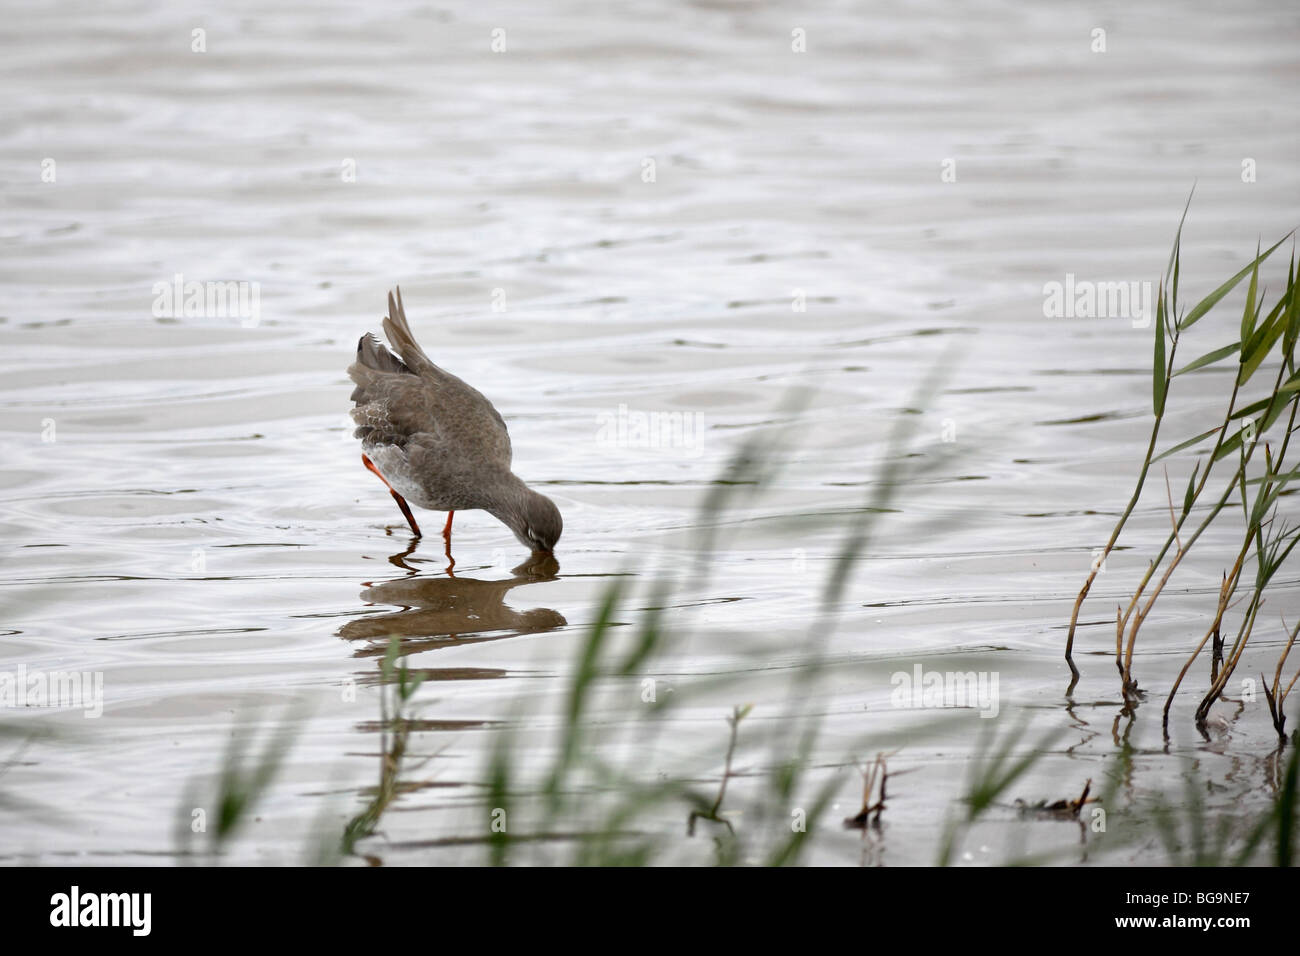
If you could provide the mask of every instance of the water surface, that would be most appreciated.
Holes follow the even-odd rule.
[[[3,435],[0,667],[103,673],[103,717],[34,709],[0,713],[12,762],[0,786],[28,806],[0,810],[0,857],[8,862],[151,863],[175,859],[177,836],[239,722],[274,720],[296,703],[310,713],[279,779],[227,859],[290,864],[359,811],[379,771],[379,663],[387,634],[403,635],[406,663],[427,673],[411,752],[427,757],[363,851],[384,864],[481,860],[487,807],[480,781],[494,735],[515,726],[532,766],[553,754],[561,695],[605,587],[622,574],[644,589],[673,567],[685,582],[665,620],[692,635],[653,669],[663,688],[734,677],[677,710],[644,769],[665,770],[694,745],[716,746],[699,779],[715,787],[732,705],[754,702],[750,728],[777,720],[840,538],[885,463],[887,432],[910,408],[917,454],[946,458],[885,514],[828,632],[815,779],[843,780],[811,861],[859,863],[863,838],[834,822],[857,811],[861,783],[847,753],[868,736],[898,770],[877,861],[930,863],[982,728],[1022,709],[1065,735],[1015,793],[1027,800],[1074,797],[1123,734],[1106,620],[1168,525],[1159,501],[1144,503],[1083,617],[1080,684],[1069,702],[1061,647],[1071,600],[1128,493],[1148,429],[1150,333],[1125,319],[1044,318],[1044,283],[1158,279],[1189,189],[1198,185],[1183,239],[1184,296],[1201,296],[1298,221],[1297,13],[1285,4],[1052,7],[934,2],[873,12],[834,1],[801,6],[657,1],[620,4],[355,5],[22,5],[2,19],[0,431]],[[425,350],[490,396],[511,425],[517,473],[560,503],[566,525],[556,567],[528,568],[511,533],[482,512],[457,515],[452,578],[437,536],[413,543],[387,492],[359,465],[344,368],[397,282]],[[1129,791],[1178,796],[1191,759],[1217,808],[1265,806],[1276,741],[1262,703],[1223,711],[1208,742],[1190,724],[1195,695],[1184,696],[1165,747],[1158,702],[1204,622],[1233,534],[1224,529],[1185,570],[1143,633],[1136,674],[1155,694],[1126,733],[1139,750]],[[742,441],[784,429],[791,389],[814,386],[775,488],[733,510],[706,582],[694,575],[700,500]],[[942,721],[891,706],[892,674],[923,668],[999,674],[1000,717]],[[155,284],[184,281],[257,283],[258,315],[157,315]],[[969,862],[996,862],[1019,827],[1030,846],[1072,850],[1073,825],[1021,822],[1006,808],[967,848]],[[1274,667],[1284,615],[1296,616],[1294,572],[1279,587],[1243,673]],[[664,449],[618,435],[618,416],[682,412],[682,441]],[[1175,402],[1180,430],[1219,414],[1213,374]],[[684,838],[686,806],[648,819],[689,858],[709,859],[710,841]],[[917,386],[945,356],[953,364],[927,408],[911,408]],[[1205,352],[1232,336],[1232,309],[1199,327]],[[742,746],[736,765],[751,776],[767,766]],[[17,748],[39,726],[60,735]],[[1191,460],[1170,466],[1179,487]]]

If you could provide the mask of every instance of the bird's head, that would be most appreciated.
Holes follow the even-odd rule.
[[[552,552],[562,533],[563,523],[559,509],[550,498],[530,490],[506,522],[520,542],[534,552]]]

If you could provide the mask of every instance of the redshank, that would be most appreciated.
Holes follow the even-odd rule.
[[[505,422],[491,403],[479,391],[433,363],[416,342],[406,318],[399,289],[388,296],[388,314],[382,325],[394,353],[369,332],[361,337],[349,375],[354,382],[352,419],[359,425],[354,434],[362,443],[362,464],[385,482],[416,537],[422,535],[407,501],[425,509],[449,512],[442,534],[449,544],[454,511],[484,509],[508,526],[522,544],[534,551],[551,552],[562,533],[562,517],[554,502],[529,488],[511,470],[512,449]]]

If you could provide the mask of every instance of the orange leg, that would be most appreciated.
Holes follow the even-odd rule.
[[[447,520],[443,530],[443,536],[449,540],[451,534],[452,522],[455,511],[449,511]]]
[[[404,498],[393,489],[367,456],[363,454],[362,459],[364,466],[383,481],[400,508],[412,531],[418,537],[423,536]]]

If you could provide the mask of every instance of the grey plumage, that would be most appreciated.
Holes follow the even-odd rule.
[[[359,339],[356,360],[347,370],[354,383],[352,417],[364,452],[393,490],[419,507],[442,511],[485,509],[509,526],[521,542],[534,550],[551,551],[562,530],[562,519],[553,502],[528,488],[511,470],[512,449],[505,422],[486,397],[465,382],[434,364],[417,343],[407,321],[400,292],[388,296],[388,314],[381,323],[396,355],[369,333]]]

